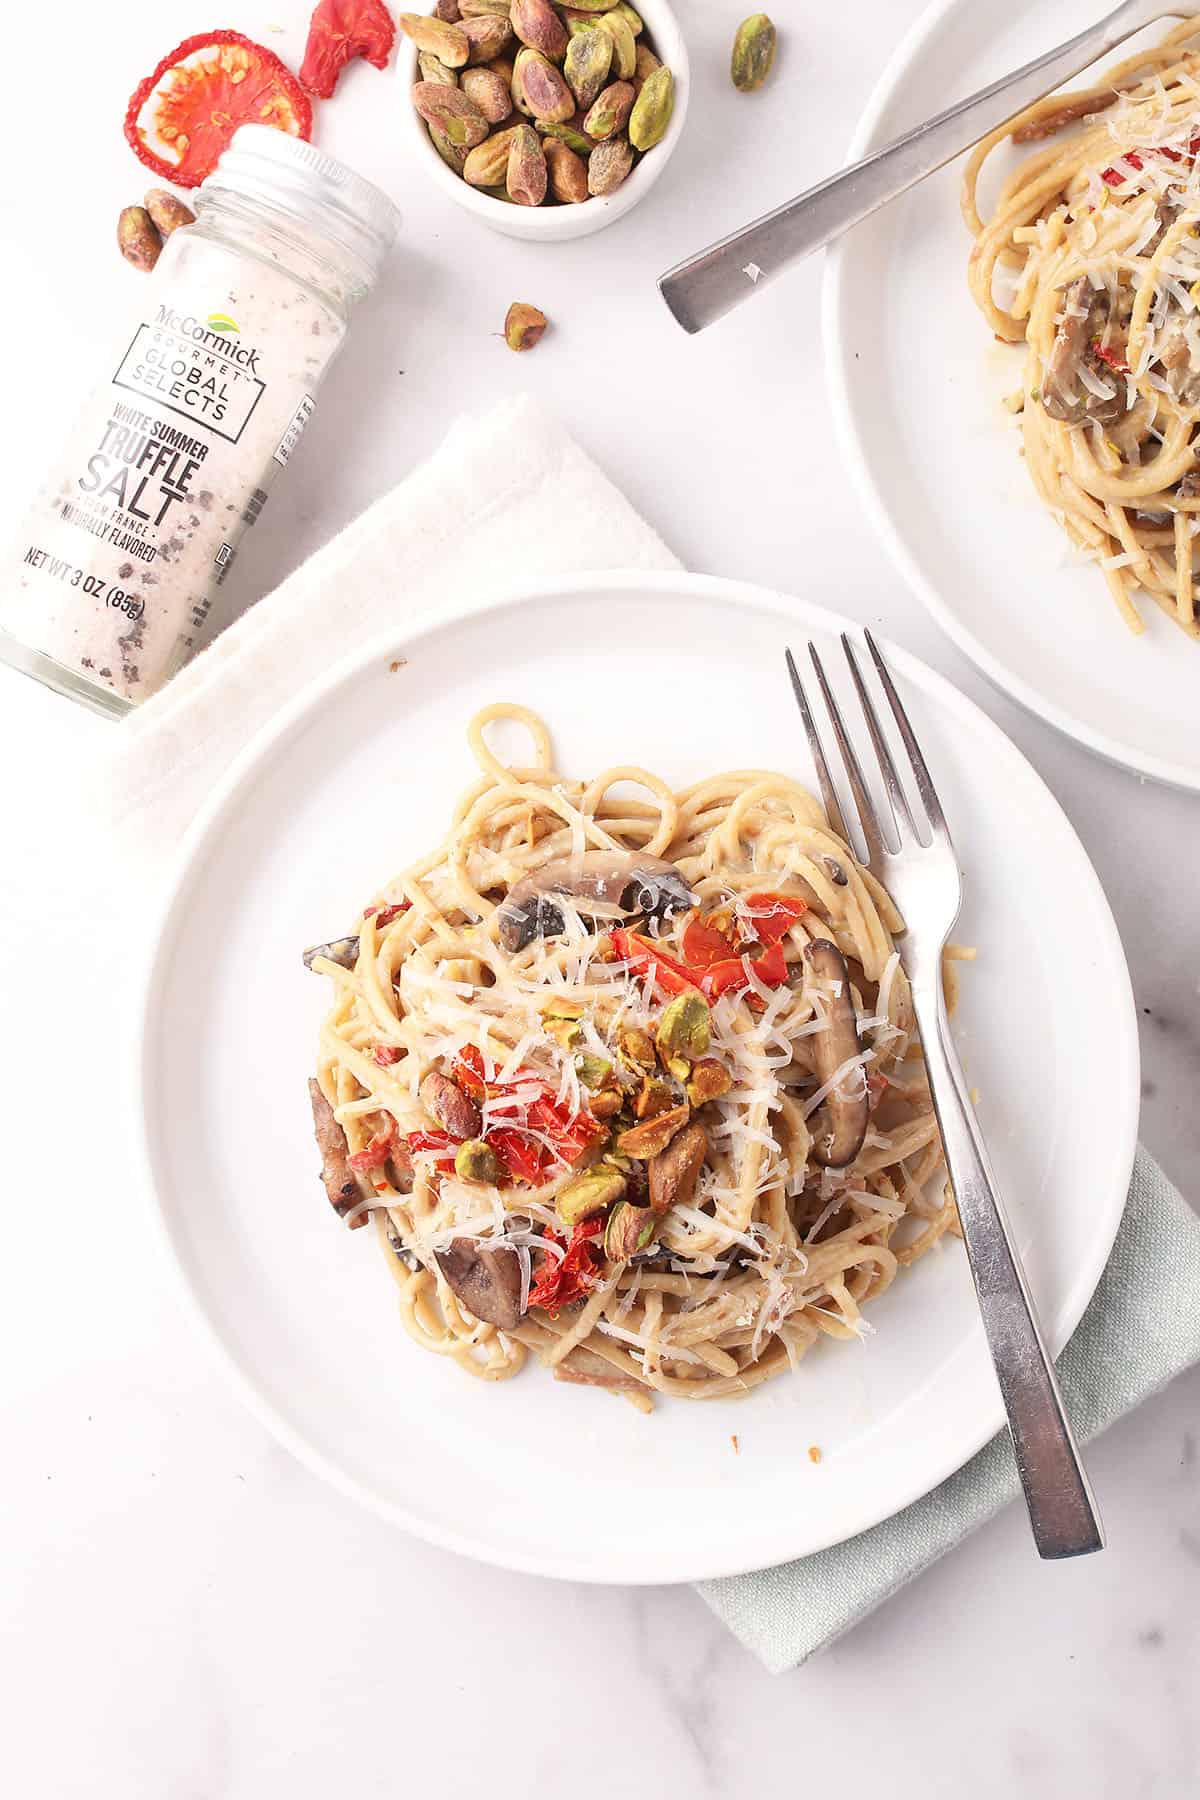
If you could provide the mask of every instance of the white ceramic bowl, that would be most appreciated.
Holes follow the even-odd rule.
[[[648,37],[661,61],[671,69],[675,83],[674,111],[666,135],[660,144],[640,158],[628,178],[612,195],[575,204],[526,207],[499,200],[468,185],[442,161],[407,93],[418,77],[416,47],[405,37],[401,42],[395,65],[405,88],[406,127],[414,157],[430,179],[463,208],[506,236],[551,242],[574,239],[604,228],[631,210],[652,189],[677,146],[685,123],[689,94],[689,62],[684,38],[668,0],[635,0]]]

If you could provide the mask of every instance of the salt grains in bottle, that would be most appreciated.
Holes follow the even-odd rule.
[[[316,391],[346,334],[351,306],[371,289],[396,231],[397,215],[385,195],[304,141],[263,125],[242,126],[195,198],[196,223],[171,233],[149,281],[145,301],[36,504],[6,562],[0,582],[0,658],[98,710],[118,716],[156,691],[203,645],[214,593],[228,575],[243,530],[257,518],[313,411]]]

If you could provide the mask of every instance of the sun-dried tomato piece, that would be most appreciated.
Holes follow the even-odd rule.
[[[361,57],[378,69],[385,69],[394,42],[395,26],[383,0],[320,0],[312,16],[300,77],[303,86],[317,97],[328,98],[332,95],[341,71],[354,58]]]
[[[275,53],[232,30],[219,30],[190,37],[167,55],[133,92],[126,112],[124,134],[138,158],[164,180],[186,187],[197,186],[210,174],[237,129],[243,124],[261,123],[307,140],[312,126],[311,104],[296,78]]]

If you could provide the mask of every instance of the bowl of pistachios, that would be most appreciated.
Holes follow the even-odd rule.
[[[566,240],[600,229],[626,213],[654,186],[680,138],[687,109],[689,74],[686,47],[672,8],[663,0],[591,0],[436,0],[431,13],[400,13],[399,22],[408,42],[396,65],[409,91],[408,117],[414,153],[430,175],[458,203],[500,232],[527,239]]]

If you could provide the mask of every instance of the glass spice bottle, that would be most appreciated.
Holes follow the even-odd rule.
[[[227,577],[244,529],[255,522],[312,413],[317,389],[346,335],[351,307],[371,289],[396,232],[397,213],[382,192],[299,138],[265,126],[242,126],[195,197],[196,222],[170,233],[149,281],[143,306],[27,519],[0,579],[0,659],[99,711],[118,716],[156,691],[203,645],[214,593]]]

